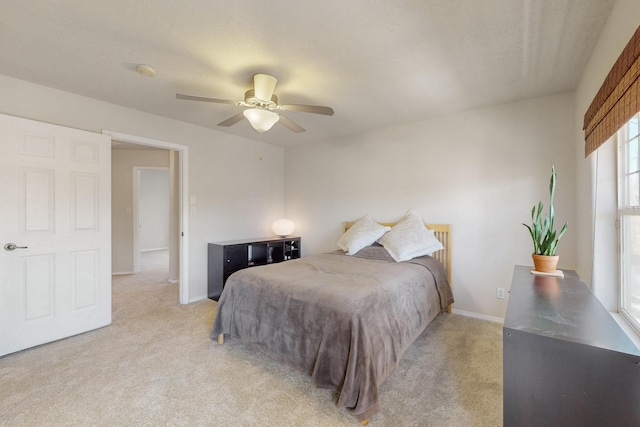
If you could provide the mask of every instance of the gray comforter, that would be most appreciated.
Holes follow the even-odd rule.
[[[454,301],[443,267],[436,259],[427,256],[400,263],[394,262],[382,247],[368,247],[355,256],[347,256],[339,252],[306,257],[281,263],[241,270],[229,277],[219,301],[211,335],[214,340],[220,333],[248,342],[285,363],[310,375],[316,387],[341,391],[337,405],[345,407],[360,420],[367,419],[380,410],[378,388],[384,379],[393,372],[405,351],[442,309]]]

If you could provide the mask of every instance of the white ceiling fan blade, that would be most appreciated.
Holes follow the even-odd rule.
[[[237,123],[242,120],[243,120],[244,117],[243,112],[240,112],[223,121],[219,123],[218,122],[218,126],[229,127]]]
[[[289,111],[297,111],[310,113],[321,114],[330,116],[334,114],[334,110],[330,107],[322,106],[309,105],[295,104],[289,104],[285,105],[280,105],[279,108]]]
[[[263,74],[254,74],[254,80],[255,96],[261,101],[266,102],[270,101],[274,91],[277,81],[275,77],[269,75]]]
[[[188,100],[202,101],[215,103],[230,104],[235,104],[238,102],[236,101],[228,100],[205,97],[196,96],[181,94],[177,93],[176,96],[177,99]]]
[[[305,129],[293,121],[284,116],[284,115],[280,114],[279,124],[280,123],[281,124],[290,130],[296,133],[298,133],[305,132]]]

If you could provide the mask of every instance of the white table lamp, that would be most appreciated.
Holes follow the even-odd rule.
[[[272,223],[272,229],[275,234],[281,237],[285,237],[291,235],[295,228],[295,224],[292,220],[283,218],[277,220]]]

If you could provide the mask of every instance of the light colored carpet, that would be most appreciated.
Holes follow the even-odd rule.
[[[237,341],[229,340],[221,347],[208,339],[216,308],[216,302],[205,300],[185,306],[178,303],[178,285],[167,283],[163,252],[144,254],[141,275],[115,276],[113,280],[113,324],[104,328],[0,358],[0,426],[90,425],[107,426],[168,425],[175,426],[358,426],[357,420],[334,404],[333,392],[313,388],[308,376],[291,369]],[[372,417],[370,426],[502,426],[502,342],[501,325],[453,314],[439,316],[406,352],[398,368],[380,387],[382,412]]]

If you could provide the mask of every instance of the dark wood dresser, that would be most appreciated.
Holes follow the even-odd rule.
[[[564,270],[565,278],[535,276],[530,273],[531,267],[515,266],[503,331],[503,404],[504,426],[640,426],[640,351],[574,271]]]

